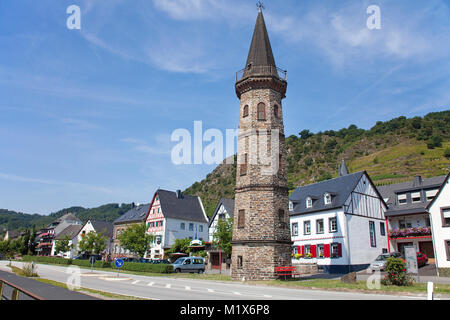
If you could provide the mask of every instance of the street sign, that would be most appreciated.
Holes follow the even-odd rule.
[[[418,270],[417,255],[415,247],[404,247],[405,256],[407,273],[418,274]]]
[[[94,265],[96,261],[96,257],[95,256],[91,256],[90,259],[90,264],[93,265]]]
[[[117,258],[114,263],[115,263],[116,268],[120,268],[123,267],[124,263],[123,259],[119,258]]]

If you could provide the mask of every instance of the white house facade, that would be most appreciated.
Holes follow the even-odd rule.
[[[145,257],[152,259],[162,259],[164,256],[164,252],[174,244],[176,239],[183,239],[200,240],[204,241],[208,240],[208,220],[200,198],[198,197],[182,194],[181,191],[174,192],[158,189],[155,194],[151,203],[146,220],[147,228],[147,232],[154,235],[155,239]]]
[[[433,200],[428,206],[428,210],[430,215],[435,255],[436,268],[439,276],[450,276],[450,173],[445,179],[437,194]]]
[[[380,254],[388,251],[386,223],[384,214],[387,207],[365,171],[352,174],[343,174],[337,178],[297,188],[290,197],[290,221],[293,246],[293,264],[300,263],[317,263],[318,267],[329,273],[346,273],[365,269]],[[295,259],[297,253],[303,256],[299,259]]]

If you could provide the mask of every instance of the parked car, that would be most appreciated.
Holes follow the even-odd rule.
[[[177,259],[173,264],[172,263],[173,269],[176,273],[184,272],[195,273],[202,273],[206,270],[205,269],[204,259],[200,257],[185,257]]]
[[[76,256],[71,260],[90,260],[91,257],[95,257],[95,260],[98,261],[102,260],[102,256],[100,255],[94,255],[83,253],[85,254],[81,254]]]
[[[137,263],[141,262],[140,259],[129,257],[122,257],[121,259],[125,262],[137,262]]]
[[[428,258],[426,254],[419,252],[417,252],[417,255],[418,267],[425,266],[427,264],[428,260]]]
[[[161,259],[157,260],[151,260],[151,263],[156,264],[172,264],[168,261],[170,260],[164,259]]]
[[[387,261],[388,258],[393,257],[397,258],[401,257],[401,254],[398,252],[394,252],[390,253],[385,253],[381,254],[369,265],[369,269],[373,272],[378,270],[381,271],[385,269]]]

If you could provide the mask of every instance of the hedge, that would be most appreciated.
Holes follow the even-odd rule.
[[[133,271],[142,272],[165,273],[169,273],[173,272],[173,266],[169,264],[159,264],[143,263],[129,262],[125,262],[121,270]]]
[[[173,272],[173,267],[169,264],[155,264],[145,263],[125,262],[123,266],[120,270],[140,272],[165,273],[169,273]],[[75,265],[83,267],[91,267],[91,264],[89,260],[78,260],[66,259],[57,257],[37,256],[30,256],[26,255],[22,257],[22,261],[33,261],[37,263],[62,264],[60,265]],[[112,263],[104,261],[96,261],[94,265],[95,268],[109,268],[113,267]]]

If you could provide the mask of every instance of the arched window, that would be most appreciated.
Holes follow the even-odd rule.
[[[266,120],[265,108],[265,104],[263,103],[259,103],[257,107],[257,119],[260,120]]]
[[[247,117],[249,114],[249,109],[248,105],[245,105],[243,109],[243,117]]]
[[[274,110],[273,108],[275,118],[279,118],[279,107],[278,105],[274,105]]]

